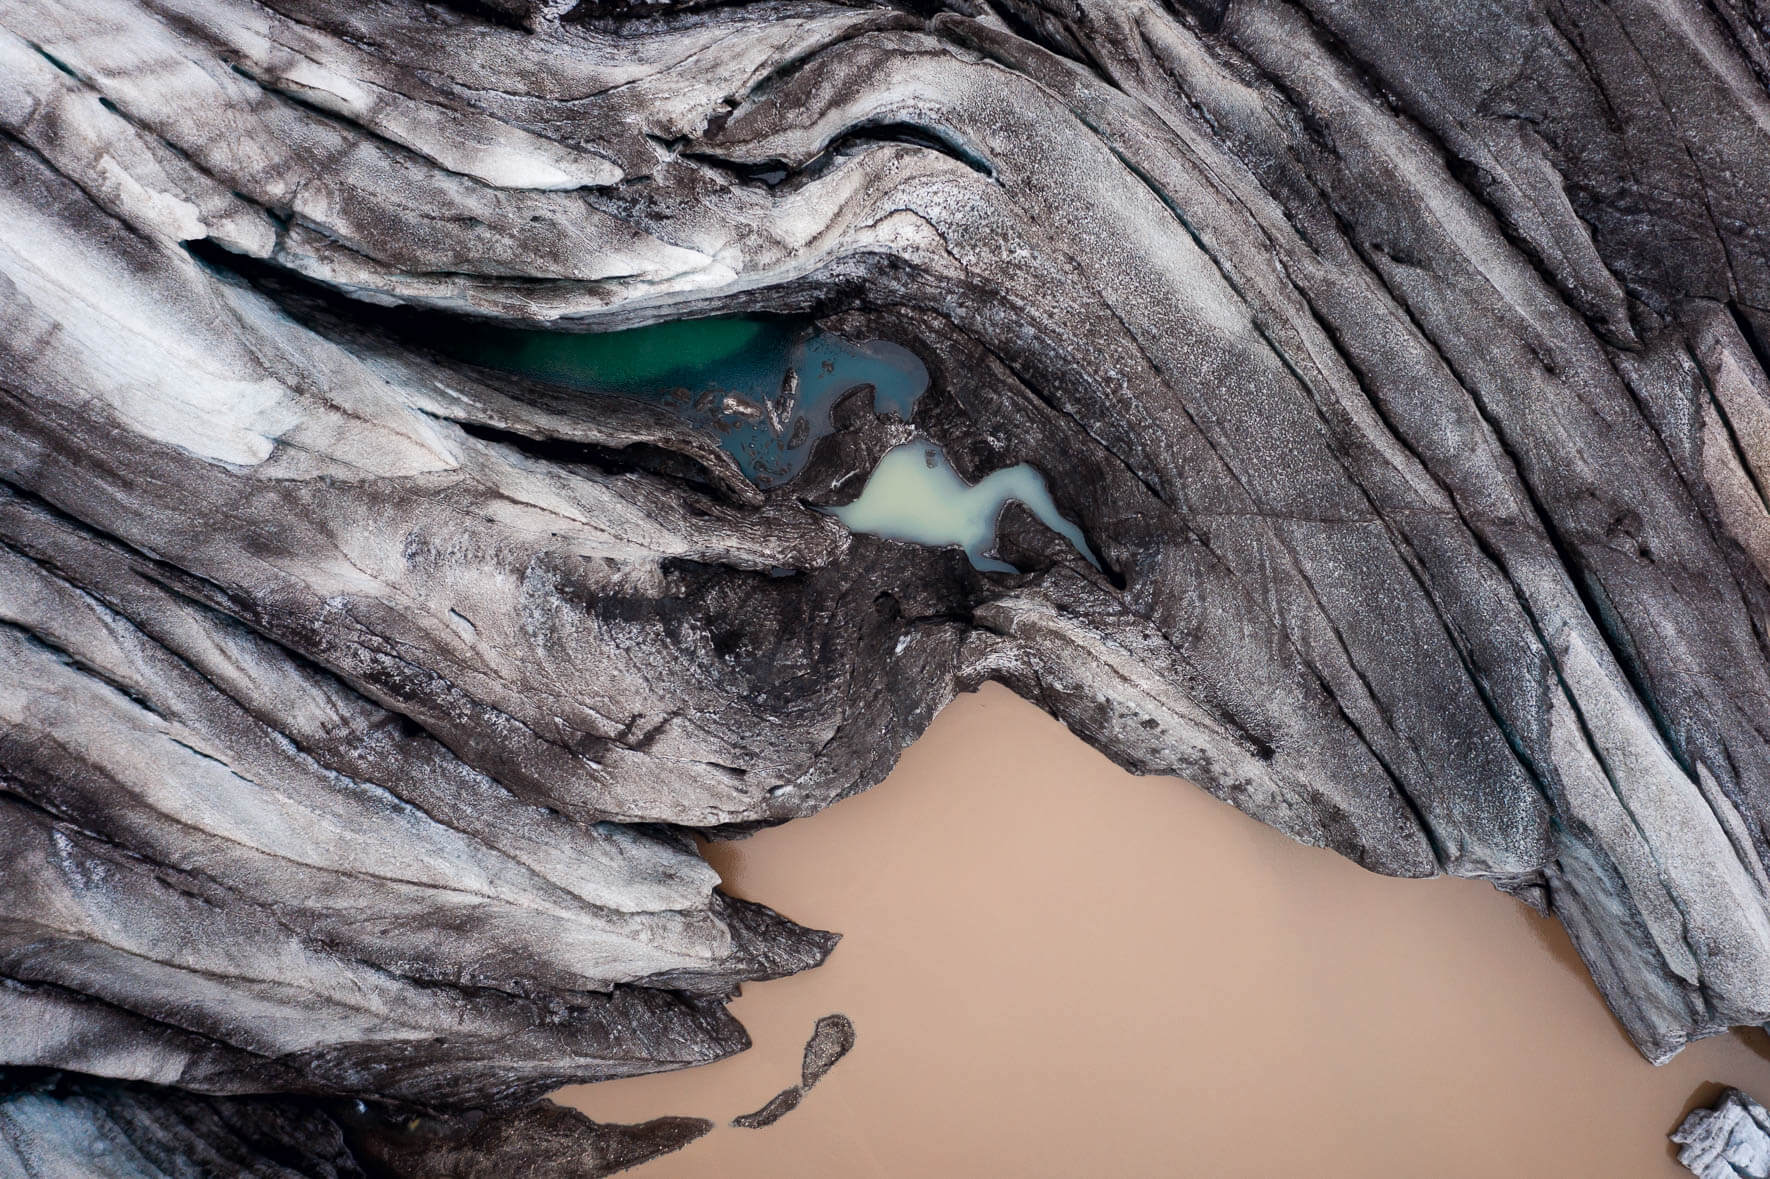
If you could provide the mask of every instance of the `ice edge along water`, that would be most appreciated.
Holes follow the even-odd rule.
[[[450,349],[478,363],[566,384],[663,402],[712,431],[750,479],[765,488],[789,481],[807,462],[813,442],[832,432],[831,411],[843,395],[864,384],[873,388],[873,410],[909,420],[928,383],[927,369],[911,351],[889,341],[852,342],[831,332],[798,333],[776,321],[728,317],[709,321],[681,321],[611,333],[583,334],[481,327]],[[1015,568],[991,554],[1000,513],[1009,502],[1019,502],[1099,568],[1080,528],[1059,512],[1040,472],[1026,463],[995,471],[973,485],[961,479],[938,444],[920,438],[888,451],[869,475],[858,499],[847,505],[826,510],[851,530],[925,545],[959,545],[977,569],[1013,573]]]

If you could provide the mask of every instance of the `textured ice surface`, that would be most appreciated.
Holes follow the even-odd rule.
[[[1692,1112],[1671,1136],[1673,1142],[1682,1146],[1677,1161],[1701,1179],[1763,1179],[1770,1174],[1770,1112],[1739,1090],[1729,1089],[1713,1107]]]

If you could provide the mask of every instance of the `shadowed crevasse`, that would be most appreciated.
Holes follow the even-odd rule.
[[[7,0],[0,4],[0,941],[4,1062],[224,1098],[344,1099],[428,1117],[511,1117],[557,1085],[717,1060],[747,1043],[723,1005],[739,984],[815,966],[834,939],[722,894],[691,840],[791,820],[876,783],[955,692],[1002,680],[1131,770],[1185,777],[1282,831],[1388,874],[1479,876],[1560,917],[1630,1037],[1655,1061],[1696,1037],[1770,1018],[1770,580],[1770,238],[1770,54],[1756,7],[1685,0],[1424,0],[1401,11],[1376,0],[865,5],[273,0]],[[745,465],[689,406],[476,363],[388,326],[412,313],[473,333],[578,333],[757,315],[918,358],[929,389],[884,415],[840,389],[790,472]],[[957,551],[850,533],[827,511],[852,502],[883,455],[914,439],[939,448],[966,485],[1028,463],[1087,552],[1019,505],[1003,510],[989,570]]]

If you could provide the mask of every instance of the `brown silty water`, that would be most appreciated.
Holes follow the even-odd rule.
[[[1182,781],[1126,775],[1031,705],[992,685],[951,705],[884,783],[817,816],[707,850],[730,890],[846,937],[824,968],[751,988],[732,1007],[757,1041],[751,1051],[702,1069],[566,1090],[562,1097],[599,1120],[634,1121],[669,1113],[715,1117],[721,1127],[683,1151],[639,1168],[638,1177],[1248,1176],[1684,1179],[1664,1135],[1727,1083],[1770,1097],[1770,1041],[1758,1029],[1702,1041],[1657,1070],[1638,1055],[1610,1016],[1559,926],[1478,881],[1401,881],[1374,875],[1331,853],[1297,845]],[[801,1050],[817,1016],[845,1011],[857,1026],[856,1048],[781,1122],[760,1131],[726,1126],[798,1079]]]

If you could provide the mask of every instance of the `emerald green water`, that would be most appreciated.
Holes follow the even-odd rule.
[[[813,332],[791,322],[753,317],[731,317],[671,322],[610,333],[571,333],[474,325],[458,328],[436,343],[447,352],[480,365],[564,385],[664,404],[713,433],[749,479],[764,488],[787,482],[804,466],[814,442],[830,432],[830,411],[843,395],[861,385],[873,386],[873,409],[908,420],[928,382],[927,371],[914,353],[887,341],[853,342],[829,332]]]
[[[774,350],[756,347],[767,337],[785,332],[783,326],[759,319],[731,317],[667,322],[618,332],[578,333],[496,328],[475,325],[463,335],[461,344],[478,364],[593,388],[634,390],[700,374],[714,375],[715,366],[728,360],[742,364],[746,354]]]

